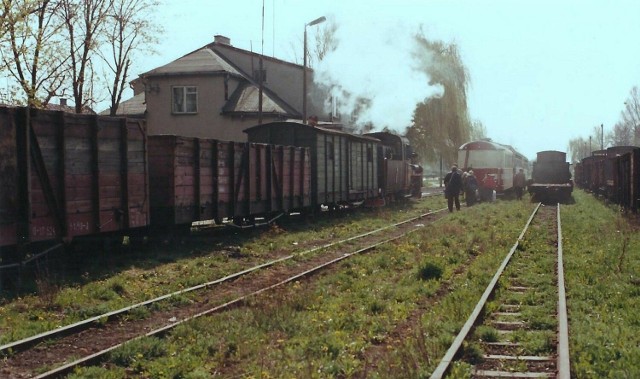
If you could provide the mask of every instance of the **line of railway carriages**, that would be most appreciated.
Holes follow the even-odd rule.
[[[580,162],[576,163],[574,168],[575,182],[578,187],[603,197],[629,211],[637,213],[640,207],[640,147],[632,146],[617,146],[592,152],[591,156],[583,158]]]
[[[297,122],[279,122],[255,126],[246,130],[249,142],[235,142],[176,136],[147,136],[144,120],[73,114],[56,111],[37,110],[17,107],[0,107],[0,259],[0,266],[24,258],[21,248],[40,242],[66,242],[81,236],[117,236],[143,230],[150,226],[165,228],[191,226],[193,222],[211,220],[220,223],[226,220],[240,226],[253,223],[259,218],[269,219],[293,212],[308,212],[365,203],[379,205],[420,192],[421,180],[421,170],[411,160],[412,150],[405,138],[385,132],[358,135],[327,127],[307,125]]]

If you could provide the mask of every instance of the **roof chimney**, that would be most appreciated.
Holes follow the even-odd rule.
[[[231,46],[230,40],[231,39],[227,37],[222,35],[215,35],[214,38],[214,43],[217,43]]]

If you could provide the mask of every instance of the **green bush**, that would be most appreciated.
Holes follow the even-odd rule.
[[[417,275],[419,280],[433,280],[433,279],[437,280],[441,278],[443,273],[443,269],[439,266],[430,262],[423,265],[419,270]]]

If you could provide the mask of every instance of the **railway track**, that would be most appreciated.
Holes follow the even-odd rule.
[[[0,368],[0,375],[15,378],[35,377],[40,378],[59,377],[70,372],[76,367],[99,361],[106,355],[129,341],[146,336],[160,335],[187,321],[242,304],[247,298],[317,272],[351,256],[369,251],[382,244],[393,241],[421,227],[414,222],[442,213],[445,208],[415,216],[394,224],[297,253],[287,255],[203,284],[152,299],[25,339],[0,346],[0,355],[5,357]],[[150,309],[156,304],[197,292],[198,299],[187,306],[152,313],[142,320],[127,320],[127,316],[139,309]],[[341,246],[349,244],[349,252],[345,253]],[[42,367],[52,368],[41,374]],[[287,261],[296,262],[291,265],[281,264]]]
[[[518,239],[507,255],[466,322],[432,375],[432,379],[442,378],[456,370],[469,370],[472,378],[570,378],[567,318],[562,257],[562,242],[560,206],[548,207],[538,204],[531,215]]]

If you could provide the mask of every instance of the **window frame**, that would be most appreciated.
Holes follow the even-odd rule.
[[[171,113],[175,115],[181,115],[198,114],[198,87],[193,85],[175,85],[171,87]],[[193,104],[195,109],[193,110],[188,109],[189,101],[188,103],[189,95],[194,96]],[[181,104],[177,104],[176,90],[181,89]],[[181,109],[177,109],[179,105]]]

